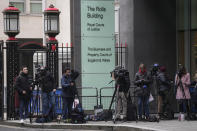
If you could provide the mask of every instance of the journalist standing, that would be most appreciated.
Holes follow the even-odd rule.
[[[21,71],[19,75],[16,79],[15,84],[15,88],[18,92],[19,96],[19,103],[20,101],[19,110],[20,117],[20,121],[22,124],[27,117],[28,115],[28,105],[31,98],[32,90],[31,83],[30,85],[28,74],[28,70],[27,66],[23,66]]]
[[[67,122],[71,122],[71,113],[74,100],[76,92],[76,88],[75,83],[71,76],[71,70],[68,68],[66,68],[63,75],[61,79],[62,92],[63,106],[63,117],[66,121]]]
[[[52,74],[48,71],[46,67],[41,67],[40,76],[40,84],[42,91],[42,102],[43,112],[43,116],[49,120],[47,121],[49,121],[53,120],[56,116],[55,115],[55,97],[56,87],[54,78]]]
[[[188,118],[190,117],[189,102],[190,98],[191,98],[189,90],[190,80],[190,74],[186,72],[186,68],[183,66],[181,66],[178,72],[175,77],[175,84],[177,88],[176,91],[176,98],[179,104],[179,111],[180,113],[184,113],[184,108],[186,105],[186,109]]]
[[[158,81],[159,90],[158,93],[158,113],[160,117],[162,117],[166,107],[168,103],[168,99],[167,97],[170,90],[171,85],[169,77],[166,72],[166,68],[165,66],[161,66],[158,74],[158,79],[157,77]]]
[[[149,86],[150,82],[150,78],[146,70],[146,68],[144,64],[143,63],[139,65],[139,70],[135,75],[134,85],[135,84],[137,86],[134,93],[138,96],[138,118],[139,120],[144,119],[148,119],[149,117],[149,104],[150,88]]]

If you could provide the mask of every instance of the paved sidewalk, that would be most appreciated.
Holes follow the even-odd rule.
[[[177,120],[171,120],[169,121],[160,121],[159,123],[155,122],[137,122],[137,123],[133,121],[134,122],[118,122],[115,124],[114,125],[112,121],[104,122],[105,121],[93,122],[91,121],[85,124],[66,124],[62,122],[60,124],[55,122],[40,124],[35,122],[31,124],[28,122],[27,122],[23,125],[20,124],[19,121],[8,121],[0,122],[0,130],[4,130],[5,131],[6,126],[7,127],[15,129],[15,131],[19,131],[19,129],[31,131],[34,130],[46,130],[50,129],[51,131],[55,131],[64,129],[68,129],[68,131],[86,131],[84,130],[93,131],[105,131],[130,131],[128,130],[135,131],[196,131],[197,129],[197,121],[184,121],[180,122]],[[17,127],[18,128],[13,128],[13,127]]]

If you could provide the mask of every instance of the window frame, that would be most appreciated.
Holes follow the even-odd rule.
[[[26,10],[27,12],[26,7],[26,0],[9,0],[9,4],[12,3],[23,3],[24,4],[24,8],[23,11],[22,11],[19,9],[21,12],[20,14],[26,14]]]
[[[31,3],[32,4],[41,4],[41,9],[42,7],[42,0],[30,0],[30,7],[29,5],[30,9],[30,14],[33,15],[42,15],[42,8],[40,13],[32,13]]]

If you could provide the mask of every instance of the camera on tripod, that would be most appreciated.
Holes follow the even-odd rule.
[[[38,66],[36,73],[37,72],[35,75],[35,78],[34,85],[41,85],[44,79],[47,69],[43,67]]]
[[[119,84],[120,86],[124,86],[126,90],[127,87],[128,89],[130,85],[130,81],[129,74],[128,70],[124,69],[125,68],[118,66],[120,67],[116,67],[112,72],[109,73],[111,73],[111,77],[115,80],[116,84]]]
[[[159,68],[159,64],[155,63],[156,64],[153,64],[150,70],[151,74],[151,76],[157,76],[158,74]]]

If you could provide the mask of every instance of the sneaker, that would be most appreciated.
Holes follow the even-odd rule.
[[[142,121],[142,116],[137,115],[139,116],[137,117],[138,121]]]
[[[21,118],[20,123],[24,123],[24,120],[22,119]]]

